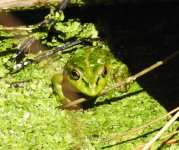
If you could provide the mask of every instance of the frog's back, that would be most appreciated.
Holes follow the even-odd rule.
[[[101,67],[99,66],[103,65],[108,64],[113,56],[112,55],[109,50],[105,49],[106,48],[90,47],[84,47],[78,50],[73,53],[71,58],[67,65],[78,66],[80,68],[89,68],[87,69],[91,68],[94,72],[95,68]]]
[[[105,48],[91,47],[85,47],[81,49],[76,51],[72,57],[72,61],[75,61],[75,59],[80,60],[87,61],[91,64],[96,63],[96,60],[100,59],[102,62],[100,63],[108,61],[110,58],[111,60],[112,55],[109,50]]]

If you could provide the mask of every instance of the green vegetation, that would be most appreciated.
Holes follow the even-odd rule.
[[[151,127],[145,129],[136,133],[108,143],[101,142],[106,138],[107,138],[117,135],[146,123],[166,113],[166,110],[136,82],[134,82],[128,92],[129,93],[122,94],[115,91],[106,96],[97,97],[94,107],[87,110],[76,111],[64,110],[59,109],[60,103],[53,92],[51,84],[51,78],[53,74],[62,70],[71,53],[57,54],[51,58],[47,58],[37,63],[31,64],[15,74],[8,74],[8,70],[3,65],[11,56],[15,56],[15,51],[24,40],[24,38],[17,39],[15,36],[18,32],[10,32],[0,31],[0,67],[0,76],[2,77],[0,80],[0,149],[57,149],[62,149],[66,150],[71,149],[121,149],[126,150],[135,148],[149,141],[166,122],[166,120],[162,121]],[[47,41],[46,37],[48,35],[46,31],[33,33],[33,35],[41,38],[44,45],[46,45],[46,49],[54,49],[65,44],[73,37],[77,39],[84,38],[98,38],[98,32],[92,23],[81,23],[79,19],[74,20],[70,19],[64,22],[63,17],[59,20],[54,20],[54,27],[58,36],[54,35],[51,35],[51,41]],[[166,134],[177,130],[179,123],[177,122],[172,126],[170,127]],[[179,148],[177,144],[163,146],[162,149],[175,149]],[[161,146],[162,141],[157,141],[152,149],[156,149]],[[20,32],[17,34],[26,35],[28,34],[25,32]],[[61,14],[56,14],[58,19]],[[179,134],[174,137],[179,139]],[[97,42],[93,42],[93,44],[100,44]]]

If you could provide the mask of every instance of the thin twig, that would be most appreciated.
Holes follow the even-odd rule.
[[[156,68],[157,68],[165,63],[166,63],[170,60],[175,57],[179,54],[179,50],[176,51],[169,56],[167,57],[163,60],[159,61],[147,68],[134,75],[127,78],[123,81],[115,84],[114,85],[103,90],[100,94],[101,95],[102,95],[109,91],[121,86],[134,81],[138,78],[144,75],[145,74],[146,74],[151,71],[155,69]]]
[[[80,98],[80,99],[73,101],[69,103],[65,104],[61,106],[61,109],[67,109],[71,107],[72,106],[74,106],[80,103],[82,103],[86,101],[86,99],[84,98]]]
[[[164,136],[160,138],[160,140],[166,138],[167,138],[171,136],[179,133],[179,130],[176,131],[171,133]]]
[[[165,139],[166,138],[171,137],[171,136],[179,133],[179,129],[178,131],[173,132],[160,138],[159,140]],[[146,145],[144,144],[141,145],[134,149],[132,150],[142,150],[142,148]],[[167,140],[167,142],[168,142],[168,141]]]
[[[175,57],[179,54],[179,50],[176,51],[169,56],[164,59],[164,60],[156,62],[156,63],[145,69],[134,75],[129,77],[118,83],[113,84],[112,86],[108,87],[101,91],[101,93],[97,96],[103,95],[109,91],[110,91],[118,87],[125,85],[134,81],[138,78],[151,71],[157,68],[165,63],[166,63],[170,60]],[[67,104],[69,104],[69,106],[72,106],[72,104],[79,104],[88,100],[80,101],[76,100]]]
[[[104,140],[103,142],[108,142],[122,137],[133,133],[138,131],[142,129],[152,125],[155,124],[155,123],[160,121],[161,120],[174,113],[177,111],[179,111],[179,107],[176,108],[168,113],[154,120],[152,120],[152,121],[145,124],[139,127],[128,131],[122,134],[109,138]]]
[[[0,27],[0,30],[3,31],[32,31],[33,28],[19,27]]]
[[[24,42],[20,47],[16,57],[12,57],[3,65],[10,70],[10,73],[18,72],[19,71],[26,66],[33,63],[33,62],[37,62],[40,61],[40,60],[50,56],[54,54],[69,48],[82,43],[82,41],[80,40],[75,41],[67,44],[56,49],[48,52],[42,53],[44,54],[39,55],[33,59],[28,59],[22,62],[17,64],[12,67],[8,67],[7,62],[9,61],[13,61],[17,59],[17,57],[19,57],[22,52],[28,45],[32,43],[35,39],[36,38],[32,37],[28,39],[26,39],[28,40]]]
[[[156,140],[158,140],[159,137],[170,127],[179,116],[179,110],[165,125],[151,140],[146,144],[142,150],[147,150],[153,145]]]
[[[34,61],[38,61],[37,62],[44,58],[48,57],[54,54],[69,48],[80,44],[84,41],[80,40],[76,40],[76,41],[69,43],[56,49],[42,54],[34,58]]]

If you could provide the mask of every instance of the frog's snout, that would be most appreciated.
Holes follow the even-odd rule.
[[[92,84],[89,84],[89,88],[91,89],[95,89],[96,85],[96,83]]]
[[[89,84],[88,87],[89,88],[83,89],[83,93],[88,96],[93,97],[97,96],[100,92],[101,91],[100,87],[98,87],[96,83],[92,83],[94,84]]]

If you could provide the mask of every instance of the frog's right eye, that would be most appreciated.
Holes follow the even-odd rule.
[[[75,70],[71,70],[70,73],[70,75],[71,79],[76,80],[78,80],[80,78],[80,74]]]

